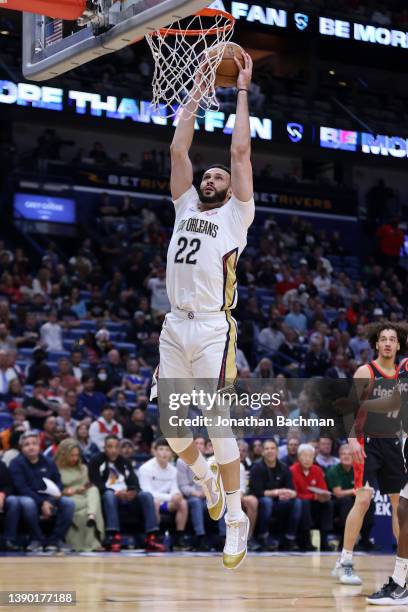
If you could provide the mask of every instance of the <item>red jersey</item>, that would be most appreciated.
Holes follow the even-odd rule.
[[[318,465],[313,464],[309,469],[307,474],[305,474],[304,470],[299,462],[294,463],[290,468],[292,475],[293,482],[298,498],[308,500],[316,500],[316,495],[307,488],[311,486],[327,490],[328,490],[323,471]]]

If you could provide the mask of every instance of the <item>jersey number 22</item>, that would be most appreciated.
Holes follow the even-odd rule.
[[[189,242],[187,238],[183,237],[180,237],[177,244],[180,247],[175,256],[174,262],[177,263],[196,264],[197,260],[192,257],[197,253],[200,248],[201,244],[201,240],[194,238]],[[184,252],[188,246],[190,248],[189,252],[184,256]]]

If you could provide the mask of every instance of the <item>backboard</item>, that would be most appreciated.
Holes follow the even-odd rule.
[[[101,0],[82,2],[85,9],[76,21],[67,21],[61,18],[66,12],[66,0],[61,5],[61,13],[58,13],[58,2],[51,2],[49,16],[23,12],[23,73],[26,78],[36,81],[50,79],[103,55],[117,51],[132,43],[142,39],[144,35],[167,25],[177,20],[193,14],[209,5],[211,1],[201,0]],[[48,0],[38,0],[30,5],[40,4],[42,8]],[[72,0],[72,5],[80,6],[80,0]]]

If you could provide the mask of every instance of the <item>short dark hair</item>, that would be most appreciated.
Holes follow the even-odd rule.
[[[276,441],[274,439],[271,438],[263,440],[262,445],[263,449],[267,443],[273,443],[278,450],[278,445]]]
[[[160,446],[165,446],[170,448],[170,446],[168,442],[165,438],[158,438],[154,443],[154,449],[156,449]]]
[[[82,383],[83,383],[87,382],[91,380],[95,380],[95,379],[94,375],[90,372],[85,372],[82,377]]]
[[[373,350],[376,350],[376,345],[380,337],[381,333],[385,330],[392,330],[396,332],[400,346],[400,351],[405,351],[408,337],[408,325],[404,323],[395,323],[388,321],[382,321],[382,322],[370,324],[364,327],[365,334]]]
[[[104,404],[101,410],[102,413],[103,411],[108,409],[109,410],[115,411],[114,405],[113,407],[111,404]]]
[[[112,439],[117,441],[120,442],[119,437],[116,435],[112,434],[108,434],[105,439],[104,441],[104,445],[106,445],[108,441]]]
[[[212,164],[204,170],[203,175],[209,170],[211,169],[218,168],[223,170],[229,174],[231,177],[231,169],[225,165],[224,164],[220,164],[214,163],[216,164]]]

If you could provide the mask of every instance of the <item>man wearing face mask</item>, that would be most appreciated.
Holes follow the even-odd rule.
[[[105,438],[109,435],[113,435],[120,439],[123,437],[123,429],[121,424],[114,419],[114,408],[108,404],[106,404],[103,409],[100,417],[91,424],[89,431],[90,441],[97,445],[100,451],[103,451],[105,443]]]
[[[104,394],[107,395],[114,385],[108,371],[108,367],[103,364],[98,367],[96,372],[95,383],[95,390]]]

